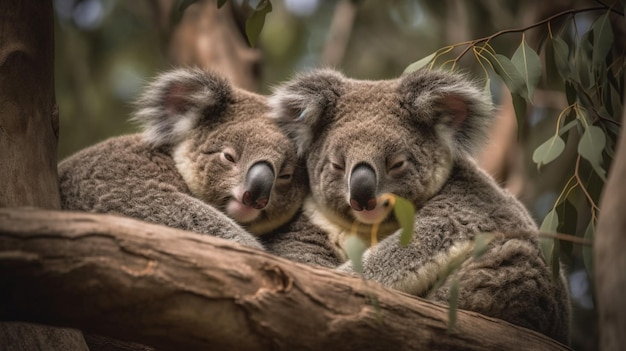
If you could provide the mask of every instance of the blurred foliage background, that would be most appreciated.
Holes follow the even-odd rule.
[[[243,35],[246,18],[259,1],[231,0],[224,8],[217,10],[216,2],[195,3],[182,12],[178,8],[186,1],[162,0],[54,0],[56,23],[56,96],[60,111],[59,160],[83,148],[115,135],[136,132],[136,127],[128,121],[135,100],[148,78],[177,64],[200,64],[205,68],[223,71],[243,87],[269,94],[272,86],[291,77],[295,72],[322,65],[334,65],[350,77],[365,79],[385,79],[399,76],[408,65],[444,46],[483,37],[504,29],[523,27],[563,10],[598,6],[598,1],[544,1],[480,0],[469,2],[459,0],[429,1],[409,0],[371,1],[272,0],[273,10],[268,14],[256,48],[248,48]],[[535,95],[533,107],[529,111],[519,139],[508,93],[498,78],[491,79],[491,89],[495,102],[500,106],[501,122],[495,126],[493,137],[480,161],[484,167],[523,201],[539,223],[551,209],[573,171],[573,158],[576,154],[576,144],[569,141],[562,157],[538,171],[532,160],[533,151],[554,132],[555,117],[567,104],[565,94],[551,88],[562,84],[561,78],[544,75]],[[581,260],[581,247],[566,244],[569,254],[563,257],[567,267],[574,310],[572,325],[572,347],[577,350],[595,350],[597,337],[592,284]],[[589,221],[589,206],[581,195],[572,194],[570,201],[576,208],[560,229],[566,233],[580,235],[581,224]],[[497,37],[491,43],[497,52],[510,57],[520,43],[521,33]],[[460,68],[484,80],[484,74],[471,55],[465,55],[459,63]],[[607,11],[583,13],[576,15],[575,27],[582,31],[590,26],[594,18]],[[526,33],[526,40],[536,49],[546,32],[545,26]],[[243,63],[234,62],[232,57],[214,56],[216,52],[233,43]],[[217,36],[213,26],[228,18],[232,19],[235,26]],[[600,197],[601,186],[590,186],[589,190],[596,199]],[[185,21],[193,21],[196,29],[183,29]],[[623,41],[623,17],[621,26],[616,27]],[[552,23],[556,27],[566,19],[560,18]]]

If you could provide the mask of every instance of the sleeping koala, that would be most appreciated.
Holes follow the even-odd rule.
[[[226,80],[198,69],[174,69],[159,76],[149,85],[139,100],[134,119],[142,125],[143,133],[113,138],[79,152],[58,164],[62,209],[108,213],[116,213],[155,223],[225,238],[257,248],[262,248],[257,239],[249,233],[261,235],[273,230],[291,219],[301,205],[307,190],[303,167],[298,167],[295,146],[269,118],[266,98],[231,86]]]
[[[467,258],[455,274],[459,284],[458,307],[505,320],[543,333],[562,342],[568,341],[569,300],[564,281],[552,279],[551,269],[543,259],[538,242],[538,229],[526,209],[474,163],[473,157],[485,136],[493,117],[491,102],[481,91],[459,74],[440,71],[421,70],[393,80],[383,81],[366,81],[350,79],[332,70],[320,70],[298,76],[278,88],[270,101],[277,122],[297,144],[299,156],[306,158],[311,194],[306,200],[301,215],[279,231],[262,239],[268,251],[295,261],[337,268],[343,272],[355,273],[352,262],[347,261],[344,246],[347,238],[353,231],[368,242],[373,224],[384,218],[379,229],[380,243],[367,250],[363,257],[363,276],[393,289],[447,303],[450,297],[451,278],[442,285],[436,283],[454,263]],[[380,200],[380,194],[392,193],[410,200],[417,208],[412,242],[406,248],[399,243],[399,225],[392,214],[386,217],[388,203]],[[473,240],[478,233],[494,233],[488,251],[472,260]]]

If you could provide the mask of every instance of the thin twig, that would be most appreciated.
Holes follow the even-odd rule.
[[[561,240],[566,241],[577,244],[589,246],[593,246],[593,241],[589,240],[572,235],[560,233],[549,232],[545,232],[541,231],[543,232],[539,232],[539,236],[542,237],[552,238]]]
[[[493,39],[501,35],[509,33],[515,33],[524,32],[528,30],[542,25],[548,23],[557,18],[563,16],[567,15],[600,10],[604,10],[608,8],[608,6],[600,6],[582,9],[572,9],[563,11],[549,17],[545,19],[525,27],[510,29],[502,30],[488,36],[468,42],[467,47],[456,57],[455,61],[460,60],[470,49],[472,47],[482,42],[488,42]]]
[[[596,215],[595,214],[596,211],[600,211],[598,207],[591,196],[588,192],[581,179],[579,173],[579,168],[581,157],[580,153],[577,157],[576,162],[574,173],[574,175],[581,189],[585,195],[592,208],[592,216],[595,220]]]

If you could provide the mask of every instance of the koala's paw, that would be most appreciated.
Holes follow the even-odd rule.
[[[265,251],[265,249],[261,243],[254,236],[250,235],[239,235],[229,239],[231,240],[238,243],[251,248],[263,251]]]

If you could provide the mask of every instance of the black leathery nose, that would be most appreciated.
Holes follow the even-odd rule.
[[[242,199],[242,203],[247,206],[260,210],[266,207],[269,201],[275,178],[275,174],[272,167],[268,162],[260,161],[250,167],[247,173],[244,186],[245,187]]]
[[[361,211],[365,210],[370,211],[376,208],[376,203],[377,179],[375,173],[371,166],[364,163],[357,165],[352,171],[350,179],[350,206],[356,211]]]

